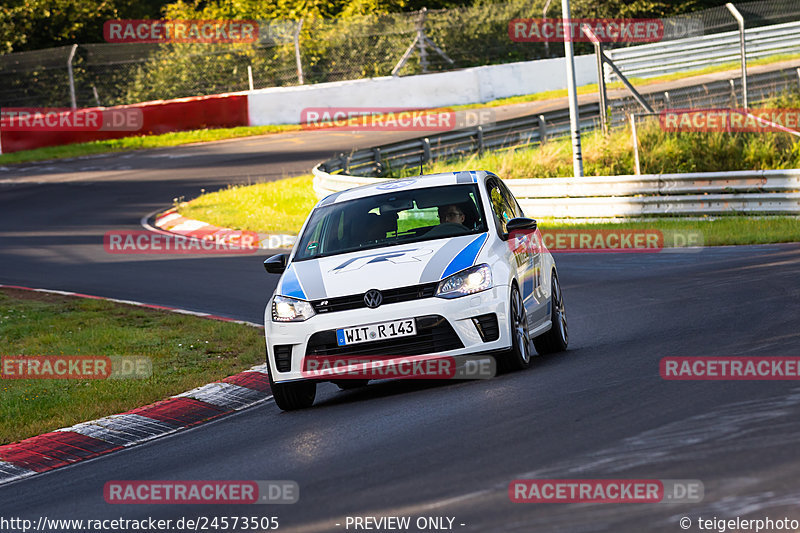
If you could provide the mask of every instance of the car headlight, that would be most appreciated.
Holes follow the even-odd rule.
[[[273,299],[272,304],[272,320],[278,322],[295,322],[304,321],[310,318],[316,314],[311,304],[307,301],[283,296],[276,295]]]
[[[462,271],[452,275],[440,282],[436,291],[435,296],[443,298],[456,298],[472,294],[492,288],[492,277],[490,268],[487,264],[482,264]]]

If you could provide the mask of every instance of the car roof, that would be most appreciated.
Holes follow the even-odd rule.
[[[487,176],[495,176],[491,172],[483,171],[466,170],[464,171],[450,172],[435,174],[415,176],[392,180],[383,180],[379,182],[349,189],[332,194],[322,199],[315,207],[320,207],[333,204],[376,195],[389,193],[393,190],[410,190],[449,185],[477,183]]]

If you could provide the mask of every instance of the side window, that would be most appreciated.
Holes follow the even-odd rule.
[[[489,192],[493,213],[499,232],[506,233],[506,225],[507,221],[517,216],[503,193],[502,186],[497,180],[492,180],[486,184]]]
[[[524,213],[516,200],[513,195],[505,184],[501,182],[498,182],[499,187],[500,187],[507,204],[511,209],[514,214],[512,218],[523,217]]]

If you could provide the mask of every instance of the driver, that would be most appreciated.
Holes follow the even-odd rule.
[[[438,214],[440,220],[440,224],[453,223],[464,225],[465,215],[462,209],[454,204],[439,207]]]

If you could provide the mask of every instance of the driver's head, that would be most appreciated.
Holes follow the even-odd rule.
[[[438,215],[441,223],[454,223],[463,224],[465,219],[465,215],[462,209],[453,203],[452,205],[441,206],[438,210]]]

